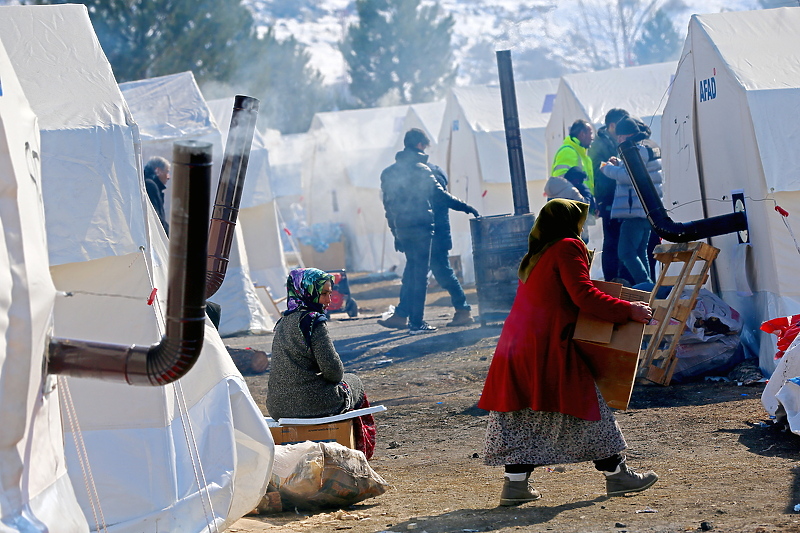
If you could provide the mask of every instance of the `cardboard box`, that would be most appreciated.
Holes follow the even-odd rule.
[[[319,442],[336,442],[350,448],[355,448],[353,432],[353,424],[352,419],[348,419],[330,423],[313,425],[287,425],[271,426],[270,428],[275,444],[292,444],[306,441],[307,440]]]
[[[306,267],[311,267],[326,271],[331,270],[338,270],[345,269],[345,249],[344,242],[340,241],[330,243],[328,248],[323,252],[317,252],[312,246],[300,244],[300,251],[303,262]]]
[[[634,384],[645,325],[634,321],[619,325],[599,319],[586,313],[580,312],[573,337],[574,344],[592,371],[601,394],[609,406],[618,409],[627,409]],[[596,287],[607,294],[629,301],[649,301],[650,296],[649,292],[624,287],[616,283],[592,280]]]

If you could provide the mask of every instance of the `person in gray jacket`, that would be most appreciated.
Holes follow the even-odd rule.
[[[652,283],[647,252],[647,248],[652,226],[646,217],[646,213],[634,188],[630,177],[621,160],[614,156],[601,166],[601,173],[617,182],[610,217],[621,220],[618,253],[619,258],[633,278],[634,285],[641,283]],[[638,142],[639,152],[660,197],[663,196],[662,189],[663,180],[661,163],[659,158],[651,156],[651,149]],[[630,117],[625,117],[616,124],[617,139],[620,144],[632,136],[641,133],[640,125]]]
[[[405,255],[406,263],[402,278],[399,304],[392,315],[377,322],[383,327],[401,329],[407,327],[411,335],[436,331],[436,327],[423,320],[427,286],[427,275],[431,267],[431,250],[434,238],[435,221],[434,207],[440,201],[450,209],[458,210],[478,216],[477,210],[447,192],[436,178],[428,164],[428,156],[424,150],[431,144],[426,134],[418,128],[412,128],[404,135],[404,149],[396,154],[394,163],[382,171],[380,179],[383,204],[388,225],[394,239],[395,249]]]
[[[291,271],[287,280],[287,309],[275,326],[266,402],[266,406],[272,418],[309,418],[329,416],[360,408],[365,400],[364,388],[361,380],[357,375],[345,373],[343,364],[328,333],[325,309],[330,303],[334,276],[315,268],[299,268]]]

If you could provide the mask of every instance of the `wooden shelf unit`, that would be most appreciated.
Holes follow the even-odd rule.
[[[685,323],[694,307],[700,290],[708,279],[712,263],[719,253],[719,249],[703,242],[661,244],[654,249],[654,256],[661,264],[661,271],[652,293],[650,303],[656,324],[645,325],[644,338],[648,345],[640,353],[640,362],[638,377],[663,385],[669,385],[677,363],[676,351]],[[672,287],[666,299],[655,299],[661,287]],[[681,299],[685,289],[692,288],[688,299]],[[675,267],[679,268],[679,273],[675,274]]]

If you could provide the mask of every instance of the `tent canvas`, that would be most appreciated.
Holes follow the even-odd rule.
[[[800,286],[797,282],[798,251],[785,224],[792,224],[775,211],[776,203],[790,213],[800,213],[800,179],[796,173],[800,160],[796,148],[800,135],[796,127],[800,120],[800,64],[796,51],[800,45],[800,7],[693,16],[662,123],[662,151],[665,170],[665,203],[673,220],[684,222],[732,212],[731,190],[744,189],[751,244],[739,244],[736,233],[709,238],[709,242],[721,251],[712,271],[712,288],[745,318],[745,346],[758,355],[761,369],[769,374],[774,369],[775,337],[758,330],[763,320],[800,313]]]
[[[566,137],[572,123],[578,119],[583,119],[598,128],[604,125],[605,114],[612,108],[622,108],[641,119],[651,127],[653,140],[660,145],[661,127],[661,116],[678,63],[673,61],[632,67],[603,70],[565,75],[560,80],[549,122],[546,130],[547,161],[551,163],[556,152]]]
[[[474,207],[484,216],[514,213],[512,193],[500,89],[496,86],[453,87],[447,97],[445,111],[438,137],[438,146],[434,162],[440,165],[448,175],[450,192]],[[550,116],[550,108],[558,83],[556,79],[515,82],[515,88],[530,208],[530,212],[537,212],[544,203],[543,192],[548,170],[545,158],[545,128]],[[469,216],[451,216],[453,243],[452,255],[460,255],[465,283],[471,283],[475,281]]]
[[[434,102],[409,105],[401,127],[394,145],[394,152],[401,151],[404,147],[404,141],[405,133],[411,129],[416,128],[425,132],[431,142],[426,152],[429,156],[429,161],[434,162],[440,159],[438,156],[438,135],[443,119],[446,106],[446,100],[440,100]]]
[[[345,241],[347,268],[356,271],[380,272],[399,264],[400,257],[394,250],[380,195],[380,175],[383,169],[394,162],[395,145],[398,135],[402,132],[408,106],[393,106],[380,108],[318,113],[314,116],[308,133],[310,140],[303,170],[303,201],[306,220],[309,226],[316,224],[340,224]]]
[[[272,191],[276,201],[279,227],[282,232],[282,241],[286,246],[286,251],[295,249],[290,239],[285,232],[287,226],[299,216],[296,212],[301,205],[303,195],[302,186],[302,170],[310,135],[306,133],[283,135],[277,130],[267,129],[263,134],[262,138],[269,154],[270,183]]]
[[[48,270],[46,234],[41,193],[40,142],[37,120],[26,99],[4,47],[0,41],[0,233],[3,237],[0,247],[0,316],[11,318],[0,321],[0,405],[8,407],[0,411],[0,501],[4,502],[0,511],[0,520],[5,526],[27,531],[35,527],[28,518],[36,517],[40,525],[52,531],[87,531],[88,527],[69,478],[61,438],[62,433],[59,401],[54,386],[55,378],[43,376],[42,356],[46,349],[56,291]]]
[[[218,126],[190,71],[176,74],[123,83],[119,86],[141,134],[143,163],[155,155],[171,159],[173,142],[183,140],[196,140],[212,143],[214,162],[212,169],[212,196],[219,179],[224,143]],[[237,228],[232,245],[225,280],[211,300],[221,306],[220,335],[229,335],[242,332],[259,334],[271,331],[273,323],[258,299],[249,276],[249,269],[241,233]],[[251,196],[258,197],[257,179],[251,186],[246,179],[245,188]],[[171,199],[171,188],[167,185],[164,204],[168,205]]]
[[[279,199],[288,197],[296,200],[302,196],[302,162],[307,151],[308,133],[303,133],[283,135],[278,130],[268,129],[260,136],[269,154],[270,184],[274,197]]]
[[[55,228],[47,221],[47,239],[53,280],[58,291],[53,321],[56,334],[69,338],[148,345],[158,341],[163,330],[166,289],[167,241],[142,185],[138,131],[91,26],[86,8],[81,5],[13,6],[0,8],[0,37],[41,128],[42,192],[46,220],[57,219],[62,226]],[[94,515],[73,436],[83,438],[105,523],[112,532],[142,532],[143,524],[159,522],[166,530],[201,530],[212,524],[222,529],[253,508],[263,494],[271,469],[273,442],[262,416],[213,327],[208,322],[201,362],[179,382],[163,387],[134,387],[85,379],[59,379],[58,390],[71,393],[63,408],[73,409],[78,423],[55,435],[51,446],[66,446],[66,466],[80,506],[88,518]],[[147,301],[154,288],[158,289],[152,306]]]
[[[285,262],[279,227],[276,200],[272,190],[270,177],[271,173],[269,154],[261,133],[255,130],[249,158],[247,173],[241,200],[237,226],[241,228],[242,238],[247,254],[247,264],[249,268],[249,278],[253,284],[269,287],[274,296],[279,296],[286,281],[288,270]],[[226,140],[233,110],[234,98],[224,98],[210,101],[208,105],[221,131],[223,140]],[[279,316],[272,316],[276,321]]]

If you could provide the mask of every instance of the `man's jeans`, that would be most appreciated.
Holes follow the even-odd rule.
[[[622,219],[611,218],[609,213],[602,217],[603,236],[602,258],[602,268],[605,281],[611,281],[617,278],[622,278],[633,284],[633,280],[625,267],[620,262],[618,253],[620,228]]]
[[[471,306],[467,304],[464,291],[454,271],[450,265],[449,258],[449,251],[444,245],[437,243],[435,236],[434,238],[431,251],[430,262],[430,269],[439,285],[449,293],[451,298],[451,303],[456,310],[471,310]]]
[[[431,232],[411,231],[403,231],[398,228],[397,237],[403,247],[403,252],[406,258],[406,263],[403,274],[400,295],[400,301],[395,311],[396,315],[408,317],[409,321],[409,327],[413,329],[421,326],[423,322],[424,309],[427,287],[427,276],[429,269],[432,236]]]
[[[647,254],[647,247],[651,231],[651,226],[647,218],[626,218],[621,221],[618,251],[619,259],[627,269],[633,278],[633,284],[652,282]]]

